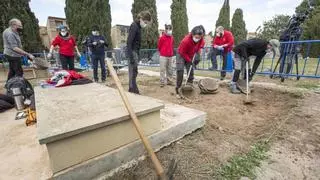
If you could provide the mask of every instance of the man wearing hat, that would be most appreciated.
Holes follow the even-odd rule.
[[[279,54],[279,49],[280,43],[279,41],[275,39],[271,39],[270,41],[266,41],[261,39],[254,38],[246,41],[244,41],[239,44],[233,48],[234,56],[233,61],[234,59],[234,71],[233,78],[231,82],[231,92],[235,94],[239,94],[240,92],[237,86],[237,82],[238,82],[241,71],[242,63],[249,61],[249,57],[252,56],[256,56],[252,69],[253,70],[249,69],[249,81],[251,81],[257,69],[266,53],[272,51],[275,57],[276,54],[280,55]]]
[[[108,45],[106,41],[104,36],[101,35],[99,31],[99,27],[96,25],[92,27],[92,34],[89,36],[87,44],[89,46],[91,53],[92,51],[91,60],[92,58],[93,71],[94,81],[97,82],[98,82],[99,79],[98,74],[98,64],[100,64],[101,70],[101,81],[104,82],[106,81],[106,76],[105,57],[105,47],[108,47]]]

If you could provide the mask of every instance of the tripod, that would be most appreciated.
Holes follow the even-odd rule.
[[[294,28],[289,32],[289,39],[287,38],[281,39],[284,40],[288,40],[288,42],[283,43],[281,46],[280,56],[273,71],[272,75],[270,75],[270,78],[273,78],[273,75],[277,69],[278,65],[280,64],[279,72],[281,80],[281,82],[284,82],[285,78],[289,76],[287,75],[292,72],[293,64],[294,61],[296,68],[296,77],[298,81],[300,79],[298,65],[298,57],[299,49],[295,41],[299,40],[302,33],[302,28],[299,26]]]

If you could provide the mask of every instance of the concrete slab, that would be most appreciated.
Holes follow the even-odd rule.
[[[40,144],[52,142],[85,132],[130,119],[130,117],[116,89],[111,88],[95,83],[85,85],[64,87],[65,88],[42,89],[40,86],[35,88],[38,125],[38,136]],[[131,102],[134,110],[137,114],[139,116],[153,112],[158,111],[164,107],[160,100],[157,100],[153,98],[127,93],[129,101]]]
[[[134,142],[110,152],[104,154],[77,165],[55,174],[52,179],[63,180],[71,180],[75,179],[79,180],[94,179],[102,179],[113,174],[115,172],[125,168],[128,168],[135,163],[143,158],[146,153],[140,140]],[[154,149],[158,151],[162,148],[180,139],[186,135],[205,125],[206,113],[204,112],[172,104],[166,104],[165,109],[161,110],[161,126],[162,130],[149,136],[148,137]]]
[[[53,89],[48,89],[36,88],[36,99],[38,126],[38,134],[40,143],[46,143],[50,159],[52,171],[56,173],[62,170],[97,156],[113,150],[129,143],[133,142],[139,138],[122,101],[116,89],[111,88],[96,83],[84,85]],[[140,121],[142,128],[147,136],[160,130],[160,109],[164,107],[160,101],[152,98],[127,93],[130,101]]]

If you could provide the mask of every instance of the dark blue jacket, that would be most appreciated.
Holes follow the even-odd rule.
[[[95,35],[90,35],[88,39],[87,45],[89,46],[91,51],[93,55],[104,55],[105,53],[105,47],[108,47],[108,45],[104,37],[105,36],[100,35],[94,36]],[[100,43],[100,40],[103,40],[104,42],[105,43]],[[95,45],[92,44],[95,42],[97,42],[97,44]]]

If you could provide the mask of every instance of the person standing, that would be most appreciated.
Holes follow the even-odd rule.
[[[249,74],[248,80],[251,81],[253,77],[261,62],[261,61],[268,51],[273,51],[274,55],[279,54],[279,49],[280,43],[277,39],[272,39],[269,41],[262,40],[262,39],[261,39],[256,38],[245,41],[244,41],[239,44],[233,48],[234,56],[234,71],[233,78],[231,82],[231,93],[235,94],[239,94],[240,92],[238,89],[237,84],[241,71],[242,65],[248,61],[250,56],[256,56],[253,66],[252,70],[251,71],[250,66],[248,70]]]
[[[79,58],[81,55],[76,44],[75,38],[72,35],[71,36],[67,27],[62,25],[62,26],[59,27],[59,33],[55,38],[53,41],[48,54],[48,59],[51,59],[52,57],[53,50],[55,46],[59,46],[59,57],[62,67],[62,69],[67,70],[74,70],[74,48],[76,51]]]
[[[234,45],[234,38],[231,32],[226,30],[221,26],[218,26],[216,30],[216,35],[212,45],[213,46],[212,57],[212,63],[213,67],[211,69],[212,71],[215,67],[216,69],[216,56],[221,53],[223,60],[223,64],[221,70],[221,74],[220,79],[223,81],[226,75],[227,60],[227,56],[229,52],[231,52],[232,49]]]
[[[174,54],[174,39],[172,35],[172,25],[168,24],[165,24],[165,31],[159,39],[158,42],[158,50],[160,54],[160,59],[159,57],[160,65],[160,87],[162,87],[166,84],[165,83],[168,85],[172,85],[172,58]]]
[[[200,60],[198,59],[197,59],[193,62],[194,57],[204,45],[204,41],[203,36],[205,31],[204,30],[203,26],[200,25],[193,28],[191,32],[183,38],[178,48],[178,52],[176,58],[177,81],[176,82],[176,93],[178,98],[182,98],[181,88],[183,80],[184,68],[186,68],[188,74],[190,73],[189,77],[187,80],[187,84],[192,87],[193,87],[194,74],[193,71],[193,66],[198,64]]]
[[[151,23],[151,16],[150,12],[146,11],[143,11],[138,14],[136,19],[135,20],[131,25],[129,29],[129,33],[127,41],[127,55],[129,59],[129,64],[128,62],[129,70],[129,92],[137,94],[140,94],[139,90],[137,86],[136,79],[138,74],[138,70],[139,52],[141,44],[141,28],[145,28],[147,25]]]
[[[9,70],[8,74],[7,81],[13,77],[18,76],[22,77],[23,75],[23,71],[22,67],[21,58],[22,56],[26,56],[31,60],[35,59],[33,55],[23,50],[21,42],[20,35],[22,33],[23,27],[21,21],[18,19],[14,18],[9,21],[9,28],[5,29],[3,33],[4,57],[9,63]]]
[[[105,37],[101,35],[100,36],[99,27],[96,25],[92,27],[92,35],[89,36],[87,44],[89,47],[92,54],[91,53],[91,58],[93,67],[93,71],[94,81],[97,82],[98,82],[99,78],[98,77],[98,64],[100,64],[101,70],[101,78],[102,82],[105,82],[106,80],[106,76],[105,57],[105,47],[108,47],[108,45],[105,40]]]

